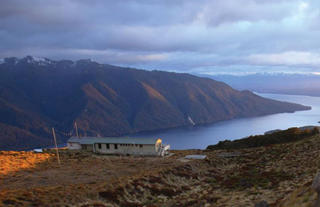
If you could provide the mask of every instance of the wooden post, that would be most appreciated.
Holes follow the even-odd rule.
[[[76,135],[79,139],[80,137],[79,136],[78,129],[76,121],[75,123]]]
[[[54,139],[55,147],[58,161],[59,167],[61,163],[60,162],[59,152],[58,149],[56,140],[56,136],[54,128],[52,128],[52,131]]]

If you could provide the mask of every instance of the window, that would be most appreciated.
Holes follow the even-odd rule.
[[[140,148],[144,147],[142,146],[144,145],[140,144]]]
[[[100,150],[101,148],[101,144],[99,142],[98,147]]]
[[[108,144],[106,144],[106,148],[109,149],[110,149],[110,145]]]
[[[114,149],[118,149],[118,145],[116,144],[114,144]]]

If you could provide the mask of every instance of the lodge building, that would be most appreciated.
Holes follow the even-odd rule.
[[[169,152],[170,145],[166,145],[162,144],[162,140],[159,138],[140,138],[118,137],[82,137],[80,138],[76,137],[72,137],[68,140],[67,145],[68,149],[73,150],[84,150],[89,151],[100,154],[114,154],[131,155],[154,156],[163,156]]]

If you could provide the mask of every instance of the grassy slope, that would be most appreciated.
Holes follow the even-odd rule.
[[[300,199],[301,206],[310,206],[314,198],[314,194],[308,187],[320,166],[319,158],[320,142],[320,135],[316,135],[294,142],[265,147],[230,150],[196,151],[176,151],[174,156],[166,158],[145,158],[123,157],[97,156],[89,154],[63,152],[62,157],[62,166],[58,167],[52,156],[34,167],[1,176],[2,182],[0,186],[0,201],[8,206],[69,206],[73,205],[80,206],[197,206],[246,206],[252,206],[257,202],[265,200],[273,206],[288,206]],[[183,162],[184,154],[207,154],[208,159]],[[14,157],[21,162],[28,156],[36,156],[32,154],[15,154],[10,155],[2,153],[0,159]],[[304,193],[298,193],[300,188]],[[301,198],[294,195],[304,195]]]
[[[224,149],[239,149],[256,147],[267,146],[274,144],[279,144],[297,141],[304,139],[304,138],[319,134],[319,129],[316,127],[308,129],[301,129],[294,127],[295,128],[290,128],[286,130],[283,130],[276,132],[263,135],[258,135],[250,136],[246,138],[234,140],[232,141],[228,140],[222,141],[215,145],[210,145],[206,148],[209,150]]]

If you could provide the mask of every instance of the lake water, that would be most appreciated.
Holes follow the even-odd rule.
[[[268,94],[257,94],[264,97],[282,101],[286,101],[294,103],[297,103],[312,107],[312,110],[304,111],[300,111],[293,113],[282,113],[258,117],[235,119],[202,126],[190,127],[152,132],[135,135],[135,137],[158,137],[162,138],[163,142],[171,145],[171,149],[204,149],[209,145],[218,143],[220,141],[227,139],[231,140],[246,137],[252,135],[262,134],[267,131],[277,129],[286,129],[292,127],[299,127],[309,125],[319,125],[317,121],[320,121],[320,97],[315,97],[296,95]]]

